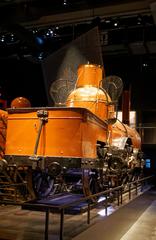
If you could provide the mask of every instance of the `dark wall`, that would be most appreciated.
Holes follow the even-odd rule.
[[[144,58],[140,56],[105,56],[103,60],[106,73],[106,75],[116,75],[122,78],[125,90],[131,87],[131,110],[143,110],[156,109],[155,89],[156,73],[156,63],[155,59]],[[32,101],[33,105],[46,105],[47,101],[45,91],[43,76],[43,74],[40,63],[34,63],[26,59],[22,58],[23,59],[14,58],[10,59],[9,58],[0,60],[1,68],[1,79],[0,84],[3,88],[6,95],[9,101],[15,97],[19,96],[23,96],[28,97]],[[148,116],[144,114],[143,117],[147,117]]]
[[[110,56],[112,57],[105,56],[103,60],[106,73],[106,75],[116,75],[122,78],[125,90],[131,87],[131,110],[135,110],[143,112],[150,109],[156,109],[155,80],[156,82],[156,63],[155,59],[144,58],[140,56]],[[40,63],[34,63],[26,59],[10,58],[12,59],[7,58],[7,59],[0,59],[1,71],[1,79],[0,83],[9,102],[14,98],[18,96],[24,96],[29,98],[34,106],[47,105],[47,100],[45,90],[42,68]],[[149,114],[142,114],[143,122],[146,122],[147,117],[148,119]]]
[[[10,106],[10,102],[16,97],[21,96],[23,96],[27,98],[31,101],[32,106],[45,106],[47,103],[42,72],[41,67],[41,65],[36,63],[31,62],[25,59],[17,59],[19,58],[9,59],[10,58],[6,59],[0,60],[1,70],[1,79],[0,84],[3,90],[5,96],[8,102],[8,107]]]
[[[131,109],[134,110],[156,109],[155,85],[156,73],[156,57],[151,59],[149,56],[139,56],[135,55],[131,56],[119,56],[118,55],[114,56],[104,57],[104,62],[107,76],[108,75],[117,75],[121,77],[123,81],[124,87],[126,89],[131,88]]]

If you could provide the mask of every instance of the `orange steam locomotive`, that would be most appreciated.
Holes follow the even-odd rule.
[[[108,93],[102,85],[103,74],[104,70],[101,66],[93,64],[85,64],[78,67],[78,77],[74,89],[67,98],[65,106],[32,108],[27,101],[24,106],[21,104],[22,98],[15,100],[7,111],[7,130],[6,139],[1,138],[1,146],[3,146],[3,151],[0,162],[0,176],[4,176],[5,181],[12,185],[16,185],[19,192],[24,195],[27,191],[31,197],[45,197],[51,194],[62,191],[82,191],[87,196],[102,190],[106,187],[112,187],[124,183],[132,179],[135,175],[136,169],[140,171],[141,167],[141,140],[137,131],[124,124],[117,119],[115,105]]]

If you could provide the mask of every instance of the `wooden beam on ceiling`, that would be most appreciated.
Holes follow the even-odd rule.
[[[138,1],[125,3],[121,4],[111,5],[102,7],[76,11],[64,13],[55,14],[46,16],[43,16],[36,20],[27,22],[22,24],[26,27],[42,27],[50,25],[61,25],[78,23],[86,21],[90,21],[97,17],[103,18],[117,16],[126,16],[134,14],[141,14],[151,13],[150,4],[151,1],[139,0]]]

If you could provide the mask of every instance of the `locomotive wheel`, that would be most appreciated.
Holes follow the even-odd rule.
[[[46,197],[51,193],[53,192],[54,186],[54,178],[53,178],[48,174],[46,172],[36,171],[33,174],[33,185],[34,191],[37,197],[41,199]]]

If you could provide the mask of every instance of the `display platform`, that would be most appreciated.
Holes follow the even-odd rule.
[[[78,214],[87,211],[88,204],[87,201],[82,201],[76,204],[76,203],[73,205],[71,204],[77,201],[78,201],[84,197],[84,195],[82,194],[64,193],[59,193],[49,198],[43,199],[39,199],[28,201],[21,205],[23,210],[40,211],[46,211],[46,210],[49,206],[50,211],[53,212],[60,212],[60,208],[61,210],[65,205],[69,205],[69,207],[65,209],[64,213],[71,214]]]

